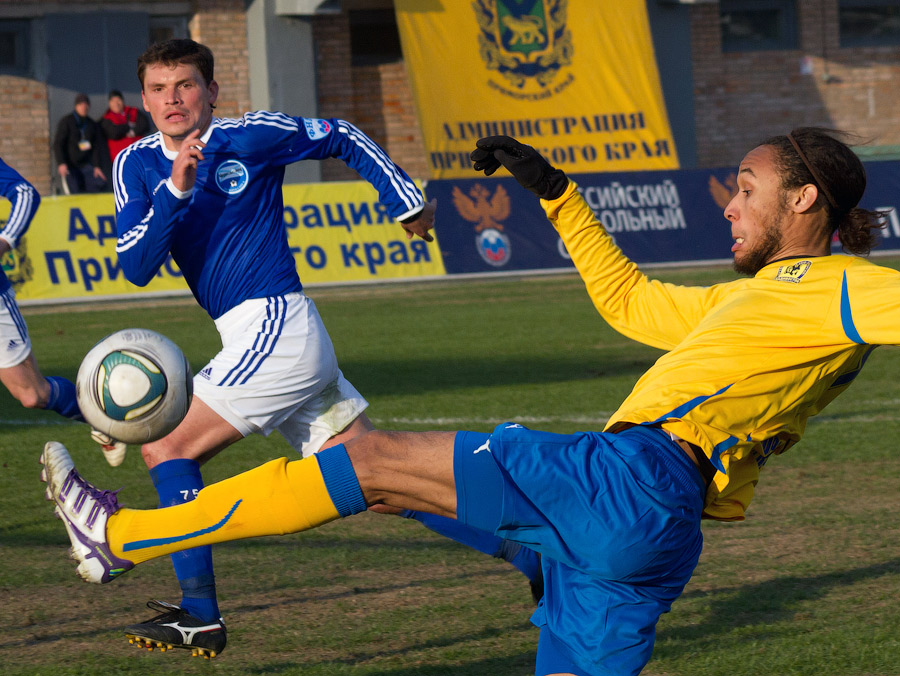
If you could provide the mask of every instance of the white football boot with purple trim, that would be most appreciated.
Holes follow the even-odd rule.
[[[46,444],[40,460],[43,466],[40,478],[48,485],[45,492],[47,499],[55,503],[55,513],[64,523],[72,545],[70,552],[71,557],[78,562],[77,573],[84,581],[101,584],[107,583],[134,567],[132,562],[117,557],[112,554],[107,541],[106,528],[108,517],[120,509],[115,491],[99,490],[79,475],[67,450],[61,443],[51,441]]]

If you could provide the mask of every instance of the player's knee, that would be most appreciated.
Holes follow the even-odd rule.
[[[344,443],[358,478],[359,477],[371,476],[383,470],[390,445],[390,432],[379,430],[371,430]]]
[[[380,430],[374,430],[348,441],[345,445],[360,485],[367,494],[391,487],[396,481],[398,476],[403,474],[404,465],[399,451],[401,450],[396,432]]]

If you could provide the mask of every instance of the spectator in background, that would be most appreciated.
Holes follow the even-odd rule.
[[[126,106],[121,92],[113,89],[109,94],[107,110],[100,121],[100,127],[106,138],[109,151],[109,158],[110,164],[120,152],[129,145],[144,137],[149,132],[149,122],[146,116],[135,107]]]
[[[107,186],[106,176],[103,171],[101,149],[104,153],[106,148],[99,125],[88,116],[90,109],[90,99],[85,93],[79,93],[75,99],[74,110],[59,121],[54,140],[54,150],[58,166],[57,170],[62,181],[65,194],[90,193],[102,192]]]

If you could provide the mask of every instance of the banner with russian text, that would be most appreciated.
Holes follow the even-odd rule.
[[[722,213],[737,189],[735,168],[708,169],[571,175],[583,197],[621,249],[632,260],[641,264],[695,264],[703,262],[731,263],[731,226]],[[557,233],[547,219],[538,199],[511,178],[483,179],[430,180],[426,190],[428,199],[436,198],[439,206],[437,224],[447,274],[552,270],[573,268],[570,258]],[[900,161],[865,163],[868,185],[859,206],[888,213],[881,243],[873,253],[900,253]],[[840,244],[835,240],[832,251],[840,253]]]
[[[667,169],[679,167],[659,80],[645,0],[474,0],[424,3],[419,0],[394,0],[405,61],[416,101],[432,178],[465,178],[473,175],[468,157],[478,137],[502,134],[512,136],[540,150],[554,165],[570,173]]]
[[[377,193],[369,184],[361,182],[291,185],[283,187],[284,221],[301,280],[305,284],[437,276],[445,274],[437,242],[427,243],[420,239],[407,240],[404,231],[377,200]],[[119,266],[115,251],[116,233],[112,194],[44,198],[34,220],[16,250],[3,257],[2,266],[20,301],[104,298],[134,295],[190,293],[177,265],[169,258],[147,287],[137,287],[128,282]],[[0,203],[0,220],[5,221],[9,213],[9,202]]]

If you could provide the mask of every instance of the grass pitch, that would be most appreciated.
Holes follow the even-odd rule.
[[[3,390],[0,394],[0,665],[3,675],[185,674],[237,674],[400,676],[523,676],[531,673],[538,631],[527,622],[532,607],[526,581],[508,566],[463,548],[402,519],[366,514],[306,533],[216,546],[216,567],[221,606],[229,627],[229,648],[212,662],[191,659],[188,652],[148,653],[127,645],[120,627],[152,615],[143,605],[150,598],[180,599],[168,559],[150,562],[107,587],[80,583],[66,554],[68,539],[44,498],[37,460],[44,442],[54,438],[67,444],[84,475],[105,488],[125,487],[120,497],[128,507],[153,507],[156,497],[135,446],[119,469],[107,467],[83,426],[63,422],[51,414],[24,410]],[[704,523],[705,551],[686,593],[660,622],[655,653],[645,673],[653,675],[836,674],[900,674],[900,611],[895,599],[900,585],[900,466],[895,447],[900,434],[900,363],[893,348],[877,350],[852,388],[809,425],[804,442],[766,466],[746,523]],[[609,329],[592,308],[579,279],[569,276],[493,281],[444,282],[310,290],[330,330],[344,373],[371,402],[370,416],[381,428],[489,430],[507,419],[555,432],[600,428],[660,352],[632,342]],[[97,340],[120,327],[143,326],[161,331],[182,345],[196,372],[219,347],[213,324],[190,300],[86,307],[24,308],[42,371],[74,378],[80,359]],[[293,451],[275,434],[272,438],[248,438],[211,461],[203,470],[208,482],[218,480]],[[727,269],[661,271],[654,275],[671,281],[703,284],[733,278]]]

